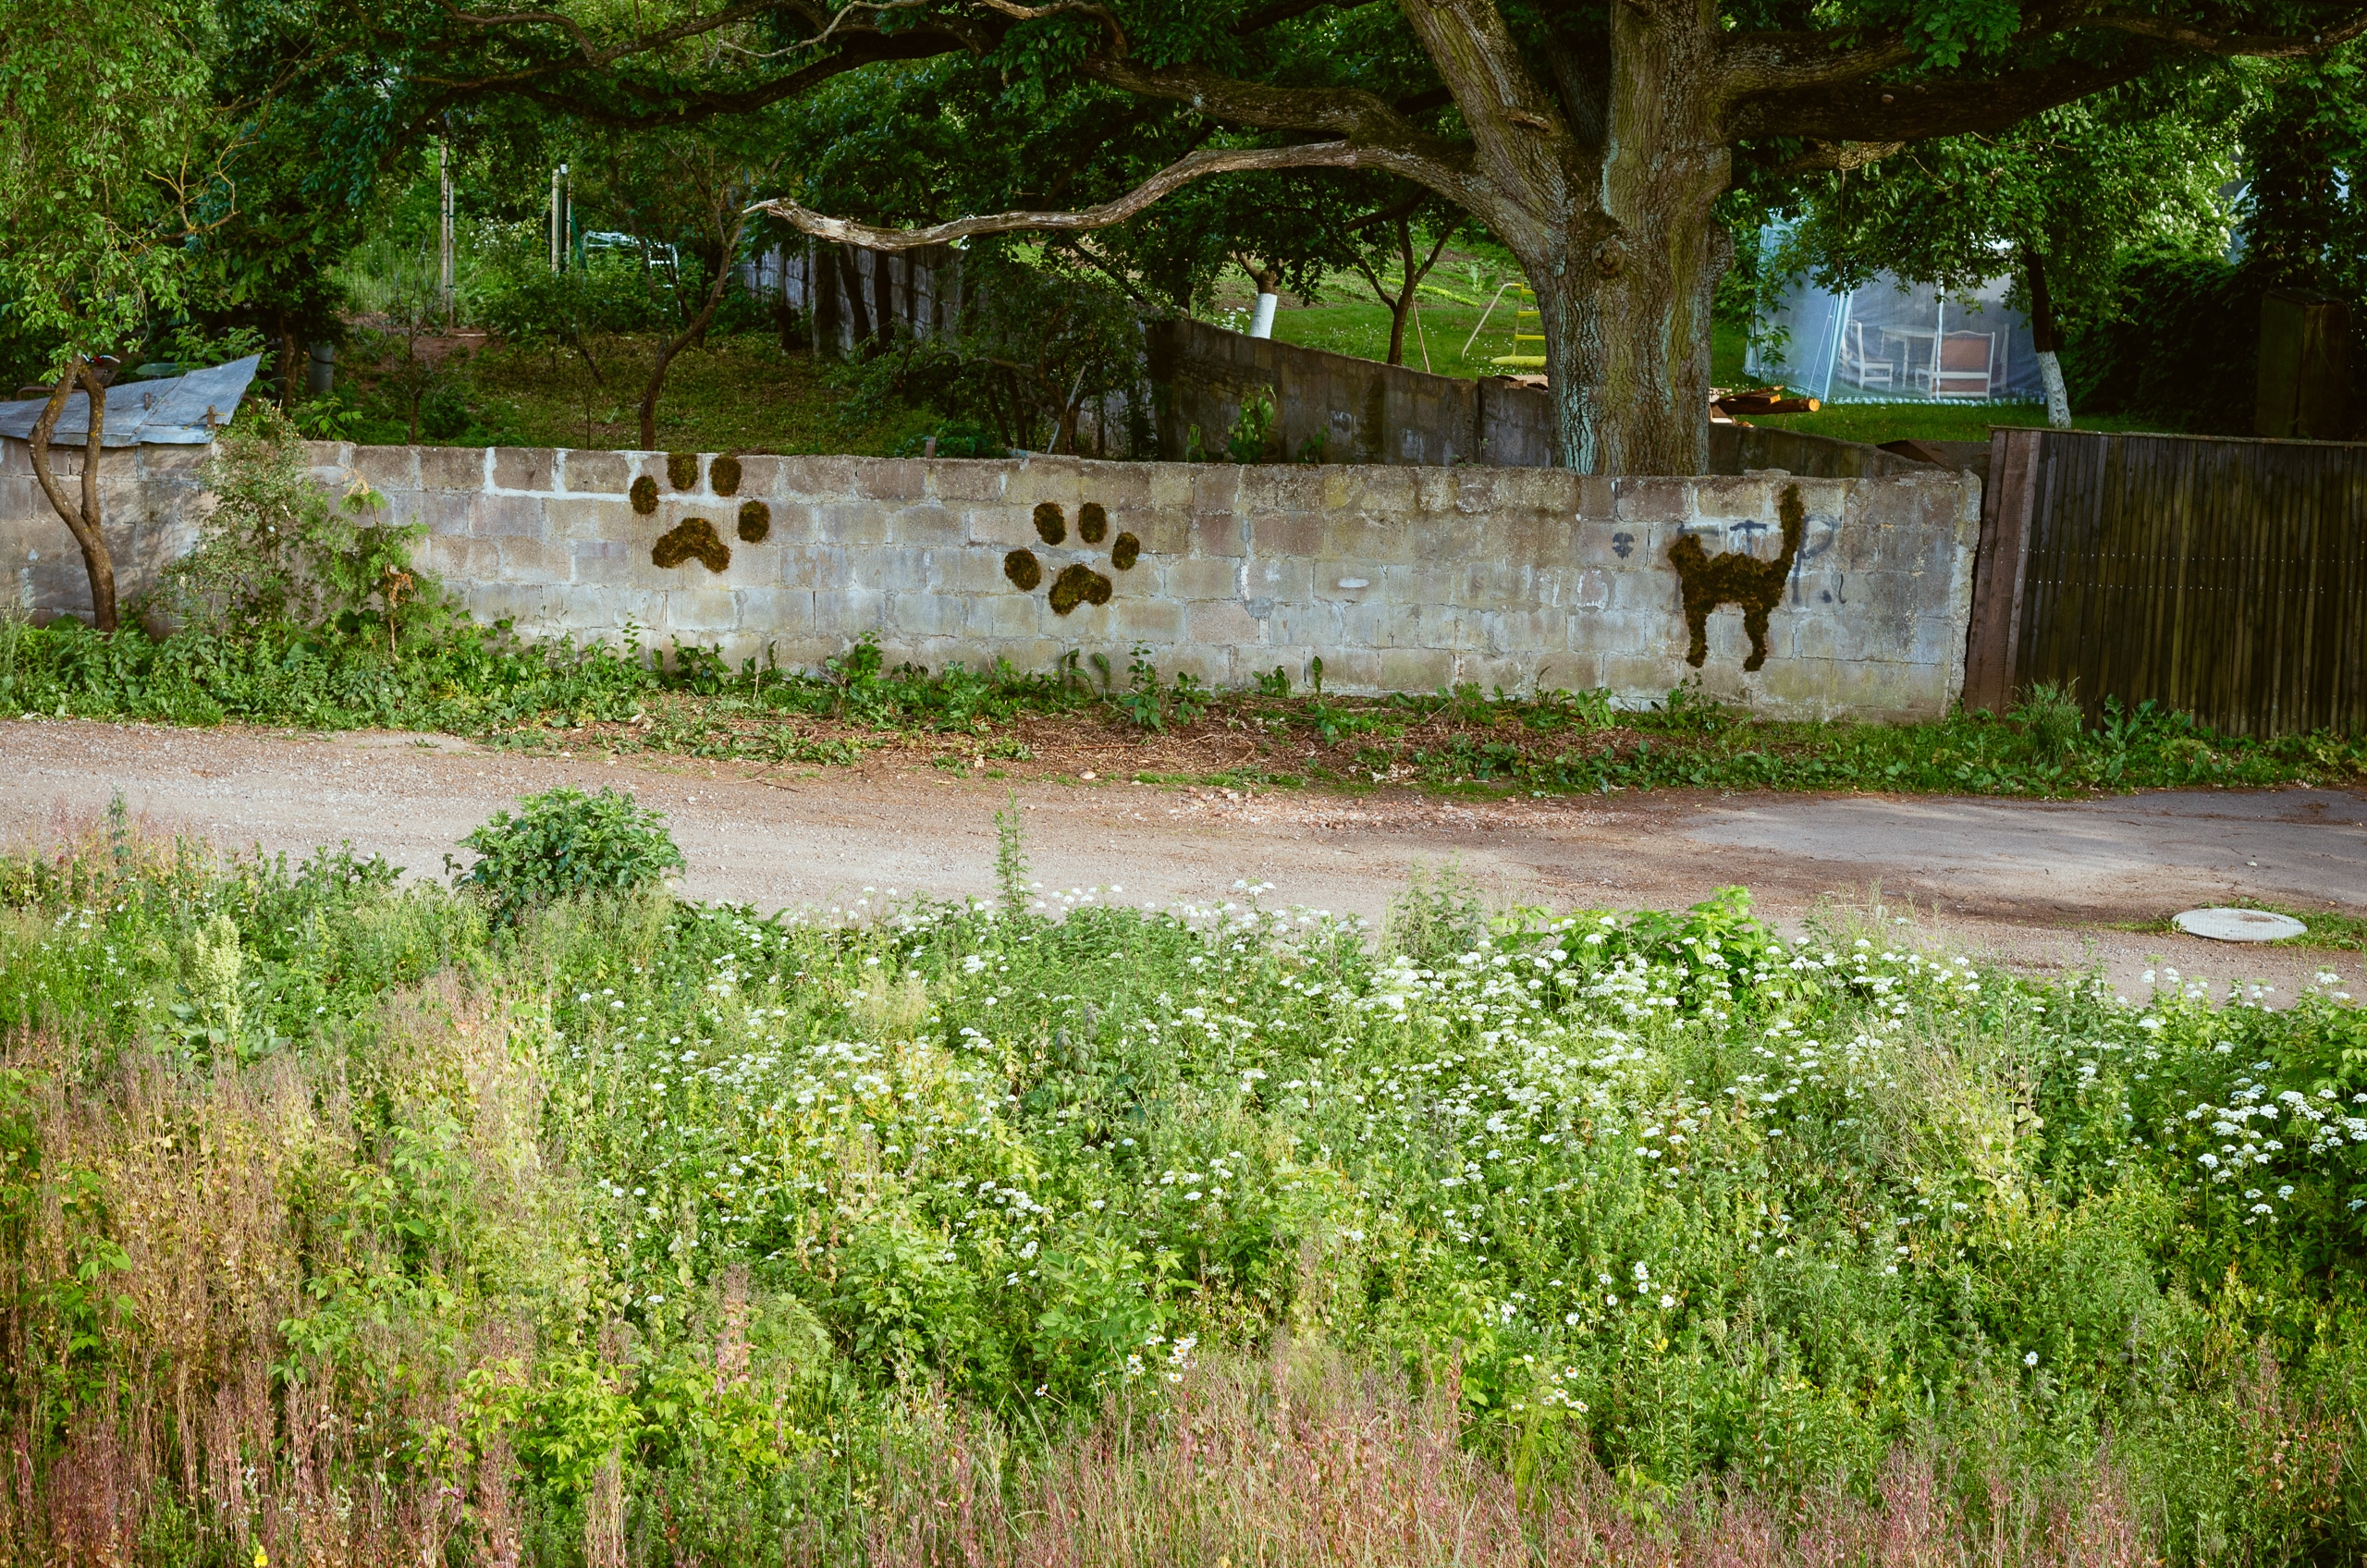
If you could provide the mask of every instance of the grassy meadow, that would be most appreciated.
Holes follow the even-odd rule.
[[[148,836],[120,815],[0,863],[0,1543],[13,1563],[632,1564],[2330,1563],[2353,1562],[2367,1522],[2362,1017],[2334,978],[2279,1012],[2189,986],[2144,1002],[2018,981],[1930,946],[1883,909],[1835,910],[1797,942],[1757,923],[1738,889],[1684,916],[1480,907],[1446,875],[1410,887],[1383,928],[1260,903],[1254,886],[1202,908],[1139,909],[1119,889],[1040,888],[1008,827],[995,897],[947,902],[868,888],[832,907],[772,913],[681,901],[652,885],[570,896],[524,837],[457,891],[339,853],[263,863]],[[535,820],[595,860],[662,867],[653,824],[560,812]]]

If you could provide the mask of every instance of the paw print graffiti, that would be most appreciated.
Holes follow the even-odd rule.
[[[731,562],[731,551],[708,518],[685,516],[658,537],[650,552],[653,564],[667,570],[696,560],[712,572],[721,573]],[[760,543],[768,536],[771,521],[769,508],[763,501],[751,499],[740,505],[736,530],[742,542]],[[736,495],[743,472],[739,458],[728,453],[717,456],[707,468],[708,482],[714,496],[727,497]],[[700,459],[694,451],[668,453],[666,466],[668,482],[677,492],[696,489],[700,475]],[[645,473],[634,480],[628,492],[634,511],[644,518],[656,515],[662,497],[656,479]]]
[[[1102,605],[1110,600],[1115,587],[1109,577],[1085,563],[1071,563],[1054,575],[1048,599],[1056,615],[1068,616],[1081,604]],[[1024,547],[1008,552],[1003,562],[1006,578],[1022,592],[1031,593],[1044,582],[1045,567],[1034,551]],[[1035,508],[1033,521],[1041,542],[1048,546],[1061,546],[1067,542],[1068,527],[1064,513],[1059,505],[1046,501]],[[1106,509],[1097,501],[1081,505],[1076,519],[1076,535],[1086,545],[1098,546],[1109,537],[1110,524]],[[1109,563],[1115,571],[1130,570],[1140,557],[1141,541],[1130,532],[1121,532],[1110,543]]]

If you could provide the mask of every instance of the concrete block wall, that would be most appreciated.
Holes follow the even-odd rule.
[[[209,502],[199,472],[207,448],[189,446],[142,446],[106,449],[99,469],[104,529],[114,561],[119,602],[127,602],[153,587],[163,566],[190,549]],[[0,603],[45,618],[62,612],[88,619],[92,606],[86,567],[73,537],[39,487],[25,441],[0,437]],[[51,471],[71,498],[79,502],[83,447],[52,447]]]
[[[508,618],[530,636],[717,644],[734,662],[768,649],[783,667],[810,668],[876,631],[890,662],[1047,669],[1070,651],[1102,655],[1119,670],[1140,643],[1163,672],[1240,685],[1280,666],[1299,684],[1320,655],[1330,690],[1372,692],[1471,681],[1512,691],[1604,688],[1631,704],[1655,700],[1697,672],[1707,692],[1782,716],[1907,717],[1944,714],[1960,688],[1979,508],[1978,481],[1947,470],[1848,478],[1748,475],[1611,480],[1545,469],[1141,464],[1038,457],[998,461],[743,456],[734,494],[715,494],[713,455],[700,455],[695,484],[675,489],[664,453],[313,446],[317,479],[340,494],[358,477],[386,495],[392,520],[426,525],[421,558],[484,621]],[[1807,518],[1802,545],[1772,625],[1767,663],[1751,673],[1739,607],[1711,613],[1704,667],[1694,671],[1672,545],[1689,532],[1711,552],[1779,553],[1781,494],[1797,483]],[[106,454],[108,497],[127,597],[193,539],[206,505],[193,449],[143,448]],[[18,603],[40,615],[88,611],[79,554],[32,483],[19,445],[0,467],[0,564]],[[653,562],[657,537],[692,517],[706,519],[731,552],[724,570]],[[1073,564],[1110,582],[1109,601],[1056,613],[1048,589]],[[1040,585],[1023,591],[1006,572],[1006,557],[1024,548],[1037,558]],[[742,539],[737,516],[749,500],[770,513],[762,542]],[[1107,512],[1108,536],[1090,545],[1079,534],[1087,502]],[[659,491],[655,513],[637,512],[629,491],[644,475]],[[1120,570],[1110,552],[1122,533],[1139,540],[1140,559]],[[1047,545],[1036,519],[1046,505],[1059,511],[1064,540]]]
[[[1146,336],[1159,456],[1171,461],[1186,458],[1196,427],[1203,452],[1221,456],[1244,399],[1260,386],[1273,388],[1279,417],[1266,442],[1269,459],[1289,461],[1317,440],[1328,460],[1359,464],[1546,466],[1551,462],[1552,408],[1547,393],[1498,377],[1481,381],[1441,375],[1237,333],[1191,319],[1173,318],[1147,323]]]

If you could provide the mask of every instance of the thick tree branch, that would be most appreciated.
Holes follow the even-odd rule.
[[[1172,164],[1128,193],[1098,206],[1073,212],[1013,212],[968,217],[914,229],[878,227],[817,214],[785,197],[757,202],[749,211],[763,211],[816,238],[878,251],[906,251],[975,237],[1021,231],[1080,234],[1123,222],[1188,182],[1220,174],[1295,168],[1382,169],[1412,178],[1451,178],[1452,171],[1415,166],[1419,161],[1393,150],[1338,141],[1278,148],[1202,150]]]
[[[2179,49],[2229,57],[2297,58],[2317,54],[2367,34],[2367,8],[2346,15],[2334,25],[2307,35],[2219,33],[2173,18],[2137,13],[2102,12],[2079,18],[2073,25],[2106,29],[2168,43]]]
[[[1741,140],[1786,135],[1823,142],[1901,142],[1932,137],[2001,130],[2037,112],[2141,77],[2161,60],[2161,51],[2140,45],[2106,66],[2074,60],[1984,80],[1918,84],[1858,83],[1748,98],[1730,108],[1724,119],[1727,135]]]
[[[1115,54],[1122,57],[1131,51],[1127,38],[1116,18],[1106,6],[1092,0],[1053,0],[1043,6],[1030,6],[1018,4],[1013,0],[974,0],[976,4],[1018,20],[1036,20],[1069,12],[1082,13],[1098,18],[1107,30]]]
[[[1780,177],[1825,170],[1843,171],[1862,168],[1905,149],[1906,141],[1852,141],[1834,142],[1809,141],[1799,154],[1771,165],[1771,172]]]
[[[1916,50],[1901,34],[1890,33],[1854,49],[1834,50],[1830,34],[1760,32],[1732,34],[1722,43],[1720,53],[1725,67],[1725,87],[1730,99],[1759,93],[1818,88],[1854,81],[1906,65],[1913,59]]]
[[[916,30],[889,34],[856,32],[840,35],[835,54],[787,74],[742,90],[681,90],[613,80],[602,83],[625,102],[593,97],[573,85],[547,81],[577,67],[566,62],[490,77],[465,80],[420,77],[419,81],[438,90],[430,115],[481,92],[509,92],[577,118],[625,129],[654,129],[758,110],[798,95],[839,75],[881,62],[924,59],[970,50],[970,42],[953,33]]]
[[[1355,89],[1288,88],[1236,80],[1194,64],[1152,67],[1125,59],[1088,58],[1078,63],[1079,73],[1103,84],[1140,95],[1182,103],[1211,116],[1253,129],[1330,133],[1356,142],[1386,142],[1436,155],[1452,155],[1449,145],[1417,126],[1375,94]]]

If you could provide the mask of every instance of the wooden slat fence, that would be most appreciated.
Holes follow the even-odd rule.
[[[2222,731],[2261,737],[2316,729],[2367,730],[2367,444],[2309,443],[2020,429],[1994,430],[1968,647],[1965,705],[2002,711],[2020,691],[2045,680],[2070,684],[2092,716],[2107,695],[2189,712]]]

